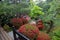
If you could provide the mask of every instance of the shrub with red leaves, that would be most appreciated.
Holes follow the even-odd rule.
[[[25,18],[21,18],[23,23],[23,25],[28,23],[28,20]]]
[[[18,18],[12,18],[11,21],[12,24],[17,28],[21,26],[22,25],[23,25],[22,19]]]
[[[39,36],[35,39],[38,40],[50,40],[50,39],[49,35],[43,32],[41,32],[37,35]]]
[[[44,27],[42,20],[38,20],[36,24],[39,30],[42,30]]]
[[[34,38],[36,38],[39,32],[39,29],[35,26],[30,24],[26,24],[24,25],[19,28],[19,32],[23,34],[32,40],[34,40]]]
[[[28,20],[24,18],[13,18],[12,17],[11,22],[15,27],[17,29],[21,26],[28,23]]]

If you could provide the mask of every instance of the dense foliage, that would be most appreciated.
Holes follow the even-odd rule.
[[[9,27],[6,27],[6,24],[10,23],[19,28],[21,26],[28,22],[28,20],[25,20],[24,18],[19,18],[21,16],[21,14],[26,15],[26,14],[32,18],[31,20],[33,20],[37,22],[38,19],[41,19],[43,22],[38,22],[37,25],[39,29],[41,28],[42,29],[44,30],[44,32],[47,32],[47,30],[51,30],[49,31],[50,32],[49,35],[53,35],[51,36],[51,40],[60,40],[60,35],[59,34],[60,34],[60,32],[59,32],[60,30],[56,30],[57,29],[60,28],[60,0],[46,0],[46,1],[43,1],[43,0],[36,0],[36,2],[34,0],[21,0],[21,1],[18,1],[18,0],[14,1],[13,0],[3,0],[3,1],[0,1],[0,24],[2,26],[5,24],[4,28],[7,29],[7,30],[10,29]],[[30,27],[28,28],[29,29],[29,31],[27,31],[27,32],[29,32],[28,34],[29,34],[29,38],[32,34],[35,35],[35,34],[33,34],[33,31],[31,35],[29,33],[30,33],[30,30],[35,27]],[[25,26],[22,27],[20,28],[23,28],[21,30],[24,29],[23,31],[25,30],[26,33]],[[51,19],[54,23],[49,22]],[[54,25],[51,27],[52,24]],[[27,26],[30,26],[30,25],[27,25]],[[42,40],[44,40],[43,38]],[[53,28],[56,28],[56,29]],[[12,20],[10,21],[10,20]],[[37,32],[37,33],[39,33]],[[34,38],[32,37],[32,38]],[[40,40],[38,39],[38,40]],[[30,22],[30,21],[29,21]],[[43,25],[44,24],[44,25]],[[18,27],[19,26],[19,27]],[[29,29],[30,28],[30,29]],[[40,30],[41,31],[41,30]],[[27,35],[28,36],[28,35]],[[41,36],[40,37],[41,37]],[[46,40],[47,40],[47,39]]]

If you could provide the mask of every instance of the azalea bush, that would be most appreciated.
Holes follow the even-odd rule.
[[[23,34],[29,38],[31,39],[29,40],[34,40],[34,38],[36,38],[39,32],[39,30],[36,26],[29,24],[25,24],[27,25],[24,25],[19,28],[19,32]]]
[[[22,26],[18,29],[18,31],[26,36],[31,40],[50,40],[50,39],[49,35],[43,32],[40,32],[38,28],[39,27],[34,26],[36,25],[28,24],[26,24]]]
[[[51,40],[48,34],[40,31],[36,40]]]
[[[43,30],[44,28],[44,24],[42,20],[38,20],[36,24],[36,26],[37,26],[39,30]]]
[[[11,21],[11,25],[12,23],[14,27],[15,25],[16,30],[17,29],[21,26],[28,23],[28,20],[27,19],[22,17],[23,18],[12,18]]]

